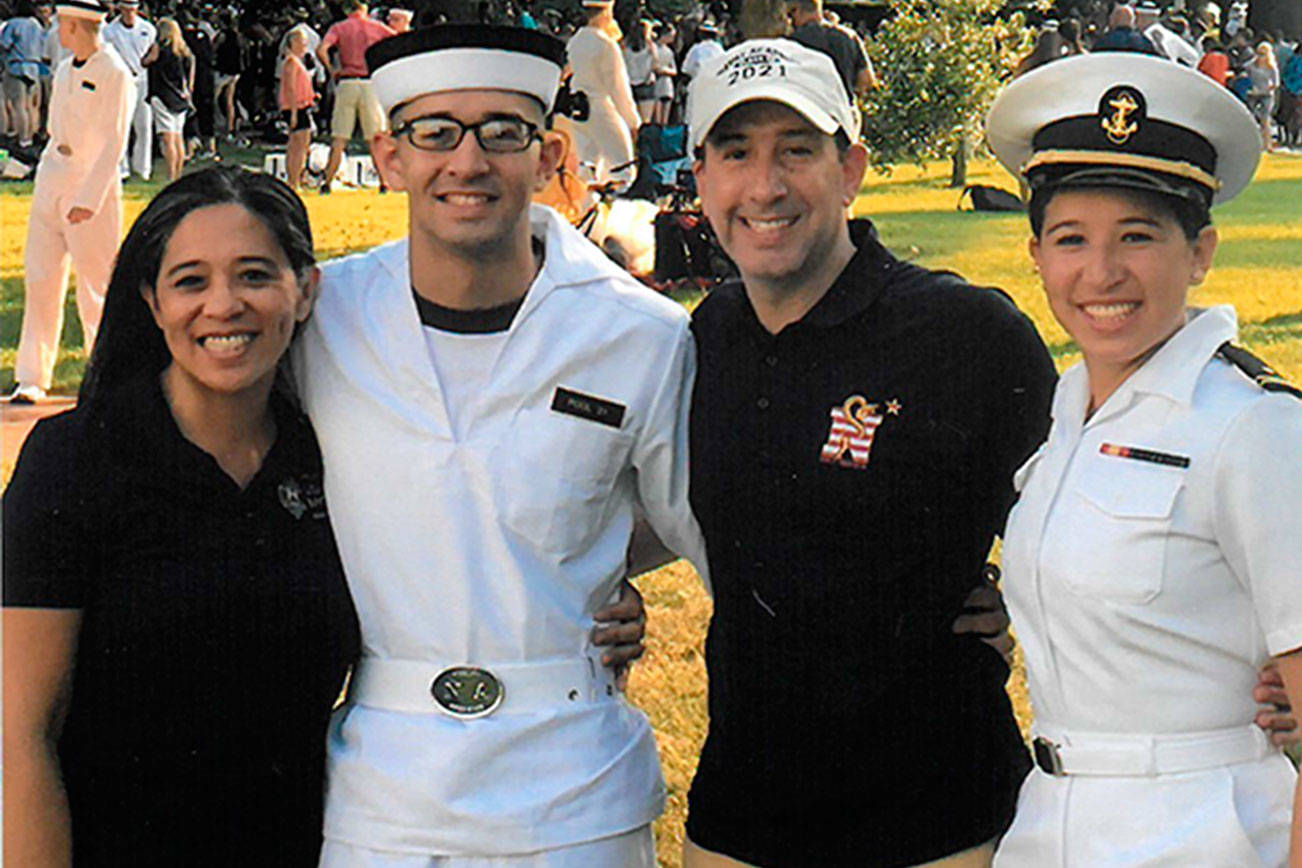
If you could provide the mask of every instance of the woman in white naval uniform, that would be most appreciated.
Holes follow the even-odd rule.
[[[571,89],[584,92],[588,97],[589,117],[573,124],[576,148],[583,180],[598,185],[615,180],[631,183],[634,173],[631,162],[634,158],[633,137],[641,123],[622,53],[610,30],[615,25],[612,14],[613,0],[584,0],[583,6],[590,17],[586,25],[577,31],[566,45],[568,63],[573,73]]]
[[[128,71],[116,52],[101,41],[99,30],[107,9],[101,0],[71,0],[57,4],[59,39],[74,55],[61,62],[54,75],[49,120],[50,138],[37,167],[25,252],[26,297],[15,371],[15,401],[29,403],[40,399],[49,388],[57,356],[70,258],[77,271],[77,304],[86,348],[92,346],[121,232],[121,185],[116,167],[126,139],[136,89]]]
[[[1014,478],[1021,495],[1004,534],[1005,593],[1025,652],[1034,712],[1036,768],[1022,787],[1016,817],[994,860],[1000,868],[1151,866],[1243,868],[1302,864],[1296,819],[1290,820],[1298,775],[1253,724],[1255,708],[1248,699],[1259,666],[1274,655],[1295,706],[1302,694],[1302,399],[1261,363],[1229,344],[1238,330],[1232,307],[1187,308],[1188,291],[1206,276],[1217,243],[1208,210],[1246,187],[1259,160],[1260,142],[1249,114],[1224,88],[1176,64],[1139,54],[1091,54],[1050,64],[1014,82],[995,102],[988,121],[989,140],[1003,165],[1023,172],[1031,190],[1032,252],[1055,315],[1080,346],[1085,361],[1064,373],[1056,390],[1050,438]]]

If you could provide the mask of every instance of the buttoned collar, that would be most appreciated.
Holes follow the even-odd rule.
[[[1184,407],[1190,406],[1199,376],[1220,345],[1237,335],[1237,318],[1233,307],[1225,304],[1206,309],[1191,308],[1187,314],[1186,324],[1165,343],[1109,396],[1092,421],[1097,421],[1128,405],[1135,398],[1142,395],[1160,396]],[[1061,422],[1083,421],[1089,398],[1088,374],[1083,363],[1064,373],[1053,406],[1053,417]]]
[[[820,328],[834,327],[863,312],[878,298],[881,290],[880,271],[888,267],[894,258],[879,242],[874,224],[868,219],[849,220],[850,237],[857,250],[825,294],[801,319],[801,323]]]

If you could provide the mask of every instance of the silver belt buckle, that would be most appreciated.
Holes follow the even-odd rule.
[[[1036,764],[1040,769],[1048,774],[1059,777],[1068,775],[1064,769],[1058,745],[1042,737],[1036,737],[1033,741],[1032,746]]]
[[[503,702],[505,691],[501,681],[487,669],[470,666],[457,666],[445,669],[434,678],[430,685],[430,692],[434,700],[445,713],[460,719],[472,719],[484,717],[494,712]]]

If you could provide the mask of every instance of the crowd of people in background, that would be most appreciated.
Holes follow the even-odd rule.
[[[1222,24],[1220,7],[1214,3],[1203,4],[1192,13],[1165,11],[1149,0],[1136,5],[1116,4],[1105,12],[1100,4],[1093,8],[1107,18],[1048,20],[1041,26],[1033,51],[1022,60],[1015,72],[1019,75],[1050,62],[1092,50],[1119,49],[1147,52],[1198,69],[1235,93],[1248,107],[1259,124],[1266,149],[1302,144],[1302,63],[1297,40],[1273,33],[1256,33],[1245,23],[1246,4],[1234,4]]]
[[[331,178],[358,121],[368,136],[376,123],[364,107],[355,109],[358,47],[378,37],[447,19],[433,4],[405,0],[418,9],[385,5],[375,8],[345,0],[293,0],[280,4],[186,3],[175,0],[121,2],[105,33],[137,79],[139,99],[123,169],[148,179],[156,136],[170,179],[178,176],[187,161],[220,160],[220,143],[243,148],[254,142],[288,146],[296,166],[305,165],[312,137],[328,135],[332,146],[323,179]],[[629,140],[635,143],[639,125],[682,123],[687,82],[702,62],[746,37],[787,35],[832,56],[849,92],[860,97],[879,84],[871,62],[873,39],[868,18],[843,22],[819,0],[797,0],[767,20],[747,21],[739,3],[695,3],[686,14],[656,17],[645,4],[580,3],[570,17],[541,0],[488,0],[456,7],[472,19],[539,29],[567,40],[590,28],[589,13],[606,9],[599,28],[618,48],[619,75],[602,81],[626,80],[632,107],[619,109]],[[1296,41],[1275,33],[1255,33],[1247,26],[1244,5],[1188,4],[1174,12],[1147,0],[1132,6],[1101,0],[1059,4],[1067,14],[1040,22],[1034,49],[1018,66],[1018,74],[1057,59],[1105,47],[1130,46],[1194,66],[1232,90],[1252,109],[1268,147],[1302,145],[1302,65]],[[33,163],[45,138],[51,73],[61,56],[51,3],[40,0],[0,0],[0,55],[3,59],[3,141],[10,152]],[[330,40],[331,27],[368,31],[366,39]],[[342,92],[346,111],[335,104]]]

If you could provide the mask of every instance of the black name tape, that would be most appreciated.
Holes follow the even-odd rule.
[[[1179,455],[1134,447],[1118,445],[1110,443],[1103,443],[1099,450],[1102,454],[1176,467],[1185,468],[1190,467],[1190,458]]]
[[[553,411],[582,418],[618,429],[622,424],[626,410],[625,405],[559,387],[555,391],[551,407]]]
[[[88,80],[83,80],[81,83],[81,87],[85,89],[93,91],[96,90],[96,85],[92,82]]]

